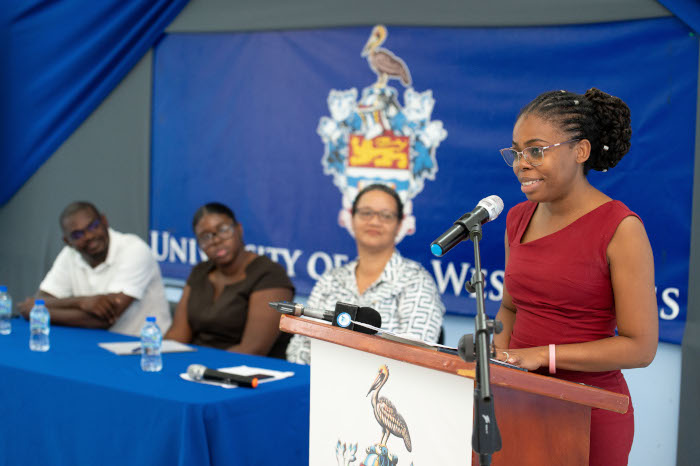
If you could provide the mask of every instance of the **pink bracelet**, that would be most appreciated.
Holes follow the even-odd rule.
[[[555,345],[553,344],[549,344],[549,373],[551,374],[555,374],[556,372],[555,349]]]

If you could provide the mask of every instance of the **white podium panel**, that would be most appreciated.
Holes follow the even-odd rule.
[[[311,347],[310,466],[318,466],[403,465],[428,466],[471,465],[471,443],[474,383],[472,379],[457,376],[319,340],[312,339]]]

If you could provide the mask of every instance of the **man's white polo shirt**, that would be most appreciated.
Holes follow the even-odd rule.
[[[40,285],[40,290],[59,298],[64,298],[122,292],[135,299],[109,330],[119,333],[138,336],[147,316],[155,316],[163,334],[168,330],[172,321],[164,289],[159,267],[148,246],[136,235],[117,232],[110,228],[108,253],[105,261],[94,268],[85,262],[78,251],[68,246],[64,247],[57,257],[52,267]]]

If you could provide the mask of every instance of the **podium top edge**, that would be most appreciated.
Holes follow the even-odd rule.
[[[280,321],[280,330],[309,337],[361,351],[379,355],[430,369],[448,373],[456,376],[475,379],[475,363],[468,363],[457,356],[426,348],[386,339],[373,335],[364,334],[333,326],[324,322],[306,318],[282,315]],[[620,413],[626,413],[630,404],[628,396],[589,386],[566,381],[542,375],[495,365],[490,365],[491,383],[496,386],[579,404],[593,408],[598,408]]]

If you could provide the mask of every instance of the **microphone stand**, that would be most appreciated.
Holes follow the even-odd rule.
[[[502,322],[487,319],[484,306],[484,279],[481,270],[479,242],[482,237],[481,223],[476,222],[467,226],[470,238],[474,245],[474,254],[475,270],[471,280],[466,285],[467,292],[476,293],[477,314],[475,320],[475,333],[476,341],[474,347],[475,355],[467,355],[464,359],[470,362],[469,357],[475,356],[476,362],[474,398],[474,408],[472,440],[472,448],[479,456],[479,465],[484,466],[491,465],[491,455],[502,448],[502,442],[496,419],[494,407],[494,401],[490,385],[490,370],[489,359],[491,355],[490,347],[491,335],[494,331],[499,334],[502,329]]]

